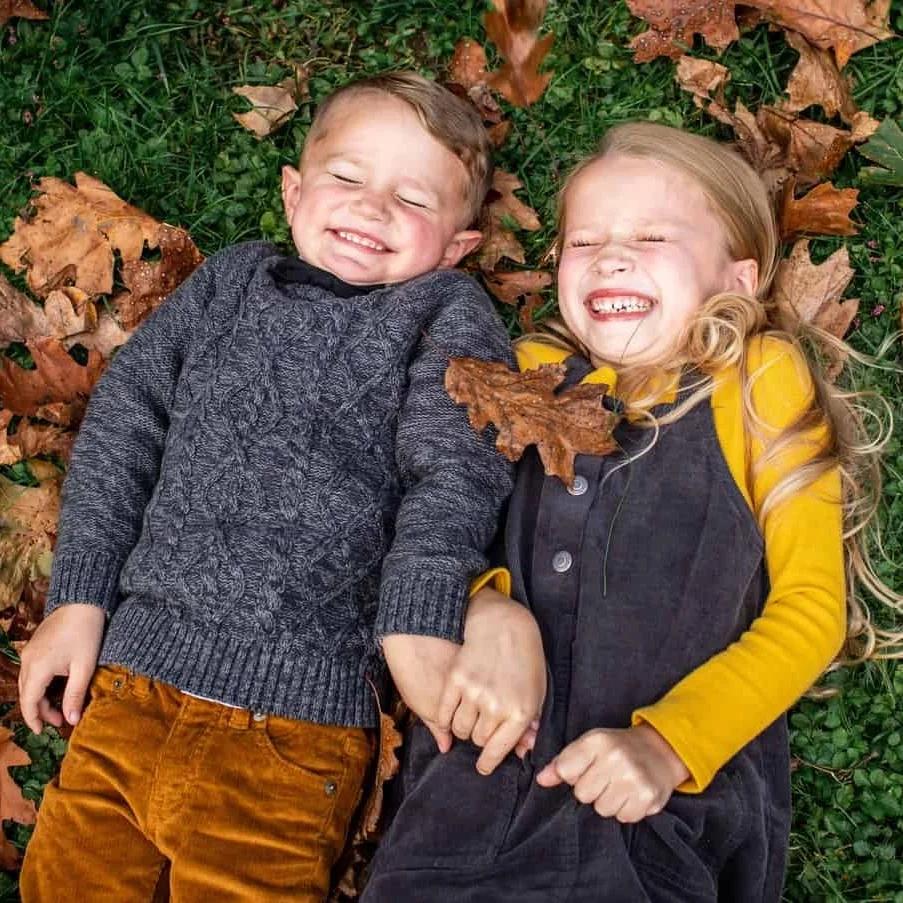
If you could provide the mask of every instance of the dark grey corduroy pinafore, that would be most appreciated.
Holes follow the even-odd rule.
[[[789,826],[789,758],[785,718],[777,721],[722,768],[706,791],[698,795],[674,794],[665,811],[630,827],[597,815],[590,806],[578,804],[567,785],[546,790],[535,783],[535,774],[566,744],[595,727],[627,727],[634,709],[658,700],[684,676],[738,638],[760,611],[768,589],[761,536],[748,506],[734,482],[717,439],[710,403],[702,403],[674,424],[664,427],[651,452],[635,457],[652,439],[651,431],[623,424],[617,435],[624,453],[577,457],[577,478],[571,489],[544,474],[533,448],[522,462],[506,520],[505,549],[515,598],[527,600],[541,627],[551,680],[536,747],[523,763],[511,754],[491,777],[479,776],[474,767],[479,750],[462,742],[442,757],[426,729],[418,724],[410,732],[397,787],[399,808],[378,850],[363,903],[522,903],[652,901],[656,903],[779,901]],[[574,356],[568,362],[568,385],[580,380],[591,367]]]

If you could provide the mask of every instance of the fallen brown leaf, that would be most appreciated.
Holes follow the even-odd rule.
[[[47,337],[26,342],[37,369],[25,370],[6,357],[0,361],[0,396],[5,407],[17,414],[37,416],[52,419],[41,413],[44,406],[59,403],[71,404],[82,411],[87,398],[104,368],[104,362],[97,351],[89,351],[87,365],[81,366],[69,355],[65,347],[58,339]]]
[[[893,37],[894,33],[888,26],[890,0],[743,0],[744,4],[760,9],[769,20],[780,26],[800,33],[811,43],[821,49],[833,51],[838,67],[842,69],[853,54],[880,41]]]
[[[485,51],[480,43],[470,38],[462,38],[455,47],[449,69],[449,79],[467,89],[486,83],[488,75],[486,67],[487,61]]]
[[[536,270],[524,270],[507,272],[497,271],[485,274],[485,281],[492,294],[501,301],[514,306],[520,297],[540,292],[551,284],[552,276],[549,272]]]
[[[308,74],[305,68],[298,66],[295,75],[284,79],[274,86],[241,86],[232,88],[232,92],[249,100],[254,109],[243,113],[233,113],[233,118],[260,139],[268,136],[284,125],[298,108],[298,102],[308,94]]]
[[[529,333],[533,331],[535,327],[533,316],[536,309],[541,306],[544,300],[541,294],[529,294],[525,299],[518,312],[518,321],[524,333]]]
[[[840,235],[852,235],[857,233],[858,227],[850,220],[849,215],[858,202],[858,189],[838,189],[828,182],[821,183],[799,199],[794,196],[794,185],[792,180],[785,189],[781,211],[780,226],[782,238],[786,240],[801,234]]]
[[[33,20],[47,20],[49,17],[28,0],[0,0],[0,28],[4,25],[12,18],[23,18]]]
[[[735,2],[731,0],[626,0],[630,11],[649,25],[649,30],[637,36],[631,43],[636,62],[646,62],[661,56],[677,59],[693,46],[694,35],[700,34],[709,46],[721,51],[740,36],[735,19]]]
[[[512,461],[518,461],[527,446],[535,444],[547,474],[557,476],[568,486],[574,480],[574,459],[577,454],[604,455],[618,448],[612,433],[620,418],[603,407],[602,400],[608,387],[602,384],[580,384],[556,394],[555,390],[564,378],[566,370],[563,364],[548,365],[518,374],[502,363],[466,358],[452,358],[446,372],[445,387],[454,401],[467,405],[469,422],[474,429],[481,432],[490,422],[498,429],[497,448]]]
[[[144,212],[125,202],[103,183],[83,173],[76,173],[76,186],[50,176],[39,181],[39,196],[33,200],[33,215],[16,218],[13,235],[0,246],[0,259],[18,273],[26,269],[29,289],[42,298],[69,281],[87,295],[108,294],[113,286],[114,250],[118,250],[124,261],[139,260],[145,244],[151,248],[157,247],[160,224]]]
[[[505,221],[510,219],[519,228],[533,232],[540,228],[540,221],[535,211],[517,198],[513,193],[522,187],[522,183],[512,174],[496,169],[493,178],[492,189],[484,207],[482,229],[485,238],[477,254],[480,268],[485,274],[494,271],[500,259],[506,257],[519,263],[525,263],[524,250]]]
[[[842,302],[842,297],[855,272],[849,265],[849,256],[846,247],[841,247],[820,265],[813,264],[809,254],[809,239],[801,239],[793,246],[790,256],[781,263],[775,279],[774,300],[780,312],[790,324],[802,322],[814,325],[840,338],[844,337],[858,310],[859,300],[851,299]]]
[[[536,102],[544,93],[551,79],[551,73],[539,73],[539,68],[554,42],[554,37],[551,33],[539,39],[538,32],[546,12],[547,0],[493,0],[494,10],[485,13],[484,24],[488,37],[496,46],[500,55],[506,61],[502,67],[489,75],[488,83],[514,105],[524,107]]]
[[[30,756],[14,742],[12,732],[8,728],[0,727],[0,821],[9,820],[22,824],[33,824],[36,817],[36,810],[33,802],[24,798],[21,790],[9,773],[9,767],[27,765],[31,763]],[[18,850],[7,840],[0,826],[0,867],[7,869],[16,869],[20,856]]]
[[[186,231],[163,224],[159,232],[159,245],[161,260],[154,262],[139,260],[122,263],[122,280],[128,290],[116,296],[111,302],[119,317],[122,327],[127,330],[133,329],[202,263],[204,258]]]

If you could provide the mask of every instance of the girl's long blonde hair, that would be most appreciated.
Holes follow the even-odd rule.
[[[881,549],[876,517],[881,498],[881,453],[891,435],[893,419],[890,407],[877,394],[842,389],[829,378],[845,360],[872,366],[876,361],[854,351],[846,343],[779,308],[769,297],[782,250],[772,206],[760,177],[733,149],[708,138],[654,123],[636,122],[615,126],[606,133],[597,152],[581,162],[569,175],[558,195],[558,245],[560,252],[569,188],[576,176],[590,165],[607,156],[622,155],[669,166],[698,184],[725,229],[729,253],[734,260],[754,259],[758,265],[759,280],[756,298],[727,292],[708,299],[688,327],[668,361],[652,369],[648,366],[619,367],[618,391],[632,413],[660,426],[674,421],[713,394],[713,375],[731,366],[740,373],[745,433],[763,442],[764,451],[756,463],[757,473],[797,442],[811,441],[812,431],[821,428],[825,439],[805,463],[786,475],[773,486],[755,512],[761,527],[770,511],[835,468],[841,473],[848,618],[847,639],[840,659],[849,662],[875,657],[903,657],[903,630],[883,629],[873,624],[862,591],[863,587],[890,612],[893,621],[903,612],[903,598],[878,577],[870,560],[869,539]],[[795,421],[779,433],[767,435],[752,402],[752,387],[762,371],[750,372],[748,350],[753,337],[775,337],[796,347],[808,364],[815,390],[810,403]],[[662,375],[668,382],[688,368],[701,376],[668,415],[654,419],[649,409],[658,401]],[[559,318],[542,322],[540,332],[523,337],[591,355]]]

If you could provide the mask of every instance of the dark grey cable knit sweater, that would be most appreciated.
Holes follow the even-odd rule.
[[[379,683],[383,674],[375,638],[386,633],[414,633],[460,640],[468,583],[486,564],[485,551],[512,483],[512,467],[496,452],[491,431],[478,436],[442,387],[448,354],[513,362],[505,329],[487,297],[473,280],[457,271],[439,271],[360,294],[330,275],[279,254],[272,245],[248,242],[213,255],[147,319],[117,355],[90,398],[66,479],[47,610],[71,601],[102,605],[110,618],[99,662],[118,663],[187,691],[234,705],[324,723],[371,726],[378,720],[368,678]]]

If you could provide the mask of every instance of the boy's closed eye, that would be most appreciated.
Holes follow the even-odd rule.
[[[396,198],[403,203],[409,206],[426,210],[430,209],[429,204],[422,200],[398,194]]]

